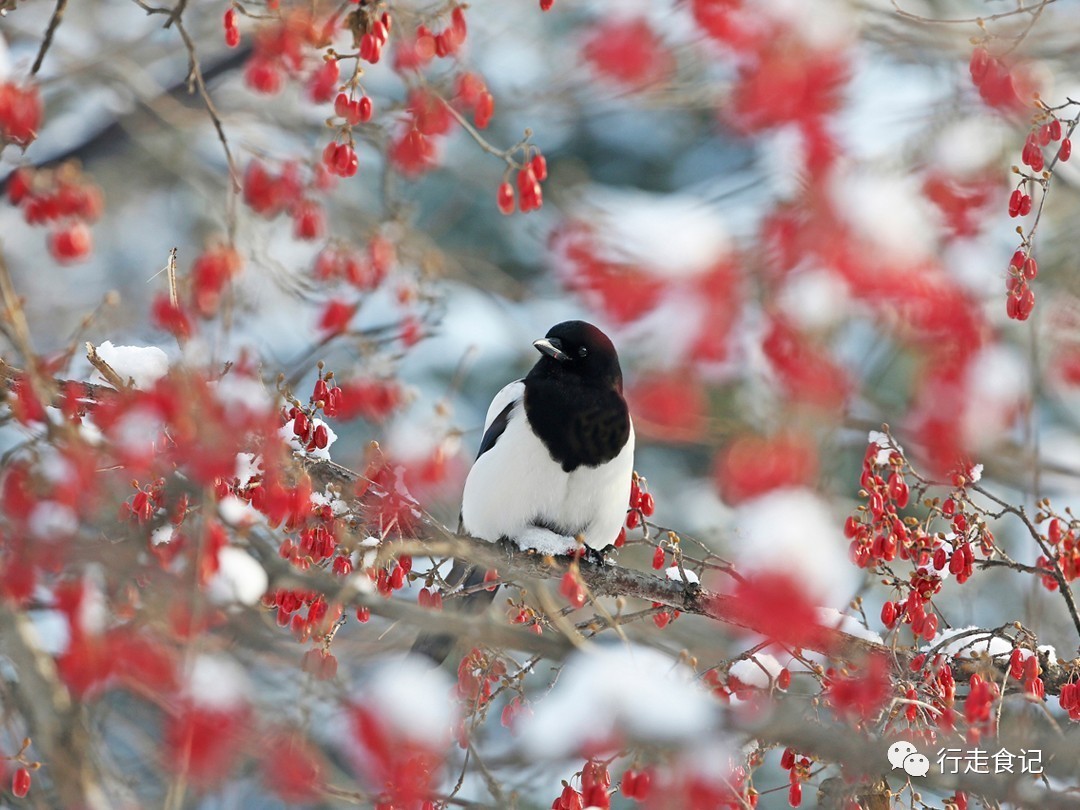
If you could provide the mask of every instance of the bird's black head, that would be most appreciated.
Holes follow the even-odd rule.
[[[611,341],[600,329],[584,321],[566,321],[553,326],[544,338],[533,344],[543,355],[529,376],[577,378],[584,383],[600,386],[610,386],[621,392],[622,388],[622,375],[617,353]]]

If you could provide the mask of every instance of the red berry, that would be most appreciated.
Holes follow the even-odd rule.
[[[633,529],[640,525],[641,521],[641,512],[635,509],[628,512],[625,523],[627,528]]]
[[[539,152],[533,156],[530,163],[533,173],[538,181],[543,182],[548,177],[546,158]]]
[[[88,227],[83,222],[76,222],[50,236],[49,246],[50,252],[57,261],[64,262],[69,262],[81,259],[88,255],[92,246],[92,238]]]
[[[801,805],[802,799],[802,791],[801,782],[796,781],[790,785],[789,789],[788,800],[791,807],[797,807]]]
[[[1062,129],[1061,122],[1055,118],[1048,124],[1050,137],[1054,141],[1060,140],[1062,133]]]
[[[969,67],[970,74],[975,84],[980,85],[987,72],[990,62],[990,56],[987,50],[982,47],[976,47],[973,52],[970,60]]]
[[[478,129],[485,129],[488,125],[494,112],[494,96],[489,92],[484,92],[480,96],[477,102],[474,114],[474,121]]]
[[[509,215],[513,213],[515,209],[515,197],[512,185],[508,182],[504,182],[499,186],[497,198],[498,207],[501,213],[505,215]]]
[[[541,11],[546,12],[550,10],[553,6],[555,0],[539,0],[539,4]]]
[[[12,784],[12,792],[18,799],[26,796],[31,786],[32,781],[30,772],[26,767],[21,767],[14,772]]]
[[[1019,215],[1020,208],[1023,195],[1022,191],[1017,187],[1010,195],[1008,206],[1008,212],[1010,217],[1015,217]]]
[[[786,690],[790,687],[791,681],[791,675],[790,670],[785,667],[780,672],[777,677],[777,685],[779,689]]]
[[[370,121],[373,113],[373,104],[370,98],[366,95],[361,97],[357,103],[357,108],[359,116],[359,122],[364,123]]]
[[[1064,138],[1059,149],[1058,157],[1061,162],[1065,162],[1068,161],[1071,154],[1071,140],[1068,138]]]
[[[666,556],[664,551],[661,547],[657,547],[654,552],[652,563],[652,567],[656,570],[664,568],[666,561]]]
[[[641,498],[641,512],[647,517],[652,516],[655,509],[655,502],[653,496],[649,493],[645,492]]]

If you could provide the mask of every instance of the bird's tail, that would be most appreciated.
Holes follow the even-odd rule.
[[[485,578],[485,571],[477,566],[456,559],[446,581],[451,587],[468,592],[460,597],[447,600],[443,609],[452,610],[466,614],[480,614],[495,600],[496,588],[491,590],[480,588]],[[412,646],[412,652],[428,657],[437,665],[441,664],[448,656],[458,640],[455,635],[442,633],[421,633]]]

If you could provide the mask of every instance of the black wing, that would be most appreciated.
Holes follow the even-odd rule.
[[[482,439],[477,457],[478,458],[495,446],[499,438],[505,431],[509,421],[510,415],[514,407],[518,402],[516,399],[507,404],[491,423],[486,430]]]

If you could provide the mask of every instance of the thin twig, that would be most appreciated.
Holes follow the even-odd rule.
[[[59,25],[67,5],[68,0],[58,0],[45,32],[43,40],[30,72],[31,77],[35,75],[39,72],[46,54],[52,43],[55,32]]]

